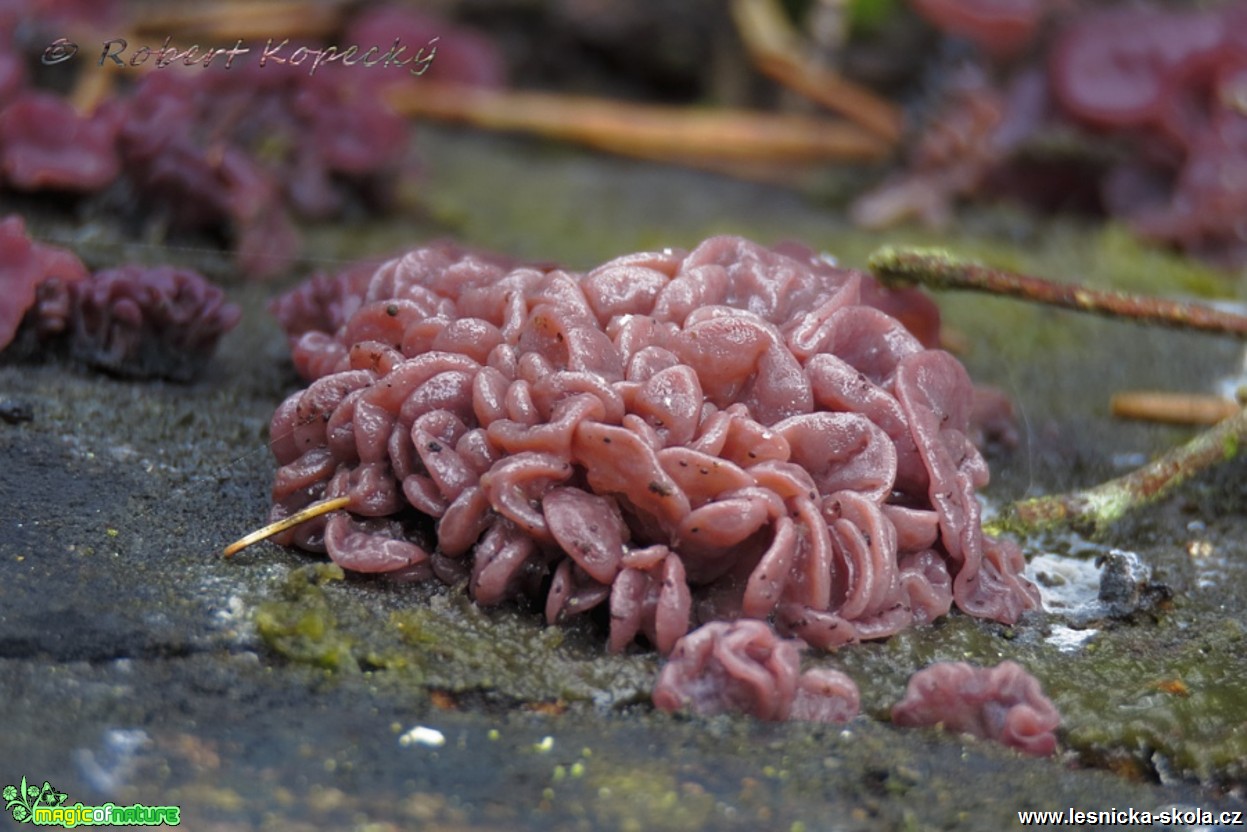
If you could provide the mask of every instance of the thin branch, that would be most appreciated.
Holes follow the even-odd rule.
[[[960,258],[942,249],[884,247],[870,257],[868,266],[886,284],[920,284],[929,288],[971,290],[1012,297],[1074,310],[1179,328],[1247,337],[1247,316],[1221,311],[1208,306],[1116,291],[1093,290],[1074,283],[1060,283],[994,268]]]
[[[1239,410],[1236,414],[1151,462],[1128,474],[1088,489],[1019,501],[1010,505],[994,520],[984,525],[986,530],[995,534],[1004,531],[1025,534],[1064,526],[1099,534],[1127,514],[1154,502],[1204,470],[1234,459],[1247,439],[1247,410]]]

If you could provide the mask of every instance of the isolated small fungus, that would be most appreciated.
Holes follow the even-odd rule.
[[[992,668],[977,667],[963,662],[936,663],[911,676],[905,697],[892,708],[892,723],[904,726],[940,726],[949,731],[968,733],[981,738],[996,741],[1033,756],[1048,756],[1056,751],[1055,729],[1059,726],[1060,717],[1054,705],[1043,693],[1039,681],[1017,663],[1006,661]]]

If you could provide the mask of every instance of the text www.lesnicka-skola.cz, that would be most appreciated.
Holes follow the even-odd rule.
[[[1171,807],[1162,810],[1150,811],[1133,809],[1081,810],[1071,808],[1057,811],[1018,811],[1018,821],[1023,826],[1040,826],[1067,825],[1135,826],[1139,825],[1244,826],[1244,813],[1240,811],[1225,811],[1217,812],[1186,807]]]

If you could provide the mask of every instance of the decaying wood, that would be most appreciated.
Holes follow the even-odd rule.
[[[340,29],[344,20],[347,3],[342,0],[265,0],[261,2],[246,2],[231,0],[231,2],[195,4],[183,3],[147,3],[127,9],[130,23],[136,34],[151,36],[199,37],[217,39],[239,38],[250,40],[297,38],[320,39],[327,38]]]

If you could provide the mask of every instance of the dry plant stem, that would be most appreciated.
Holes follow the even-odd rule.
[[[1202,471],[1235,458],[1247,437],[1247,410],[1239,410],[1235,415],[1137,470],[1089,489],[1016,502],[1005,509],[998,518],[983,526],[991,533],[1006,531],[1024,534],[1065,526],[1092,533],[1099,533],[1129,512],[1150,504]]]
[[[80,114],[88,116],[95,111],[100,104],[112,95],[118,75],[111,67],[94,68],[81,74],[68,94],[68,100],[72,107]]]
[[[813,61],[799,35],[775,0],[732,0],[731,11],[737,28],[754,64],[761,71],[798,93],[850,119],[886,143],[890,149],[899,141],[903,128],[903,118],[898,108],[865,88],[851,82]]]
[[[1111,399],[1111,411],[1114,416],[1120,418],[1188,425],[1212,425],[1239,412],[1242,405],[1219,396],[1164,392],[1160,391],[1123,391],[1113,395]]]
[[[1224,312],[1206,306],[1115,291],[1092,290],[1076,284],[1059,283],[993,268],[959,258],[941,249],[884,247],[869,258],[869,268],[887,284],[919,284],[934,289],[957,289],[978,291],[1017,298],[1085,312],[1180,328],[1247,337],[1247,316]]]
[[[327,500],[318,501],[291,515],[248,534],[223,549],[223,556],[228,558],[245,548],[322,515],[348,506],[351,501],[349,497],[340,497]]]
[[[147,4],[132,12],[132,24],[139,34],[147,35],[218,38],[273,39],[278,42],[284,38],[326,38],[341,27],[345,3],[340,0],[266,0],[266,2],[233,2],[200,4],[178,3]]]
[[[422,81],[394,87],[386,94],[393,108],[407,116],[435,118],[489,129],[527,132],[551,138],[579,142],[595,148],[641,158],[675,160],[699,157],[706,161],[741,162],[877,161],[889,151],[872,135],[851,124],[797,114],[769,114],[737,110],[681,108],[613,102],[600,99],[544,93],[497,91],[459,85]]]

